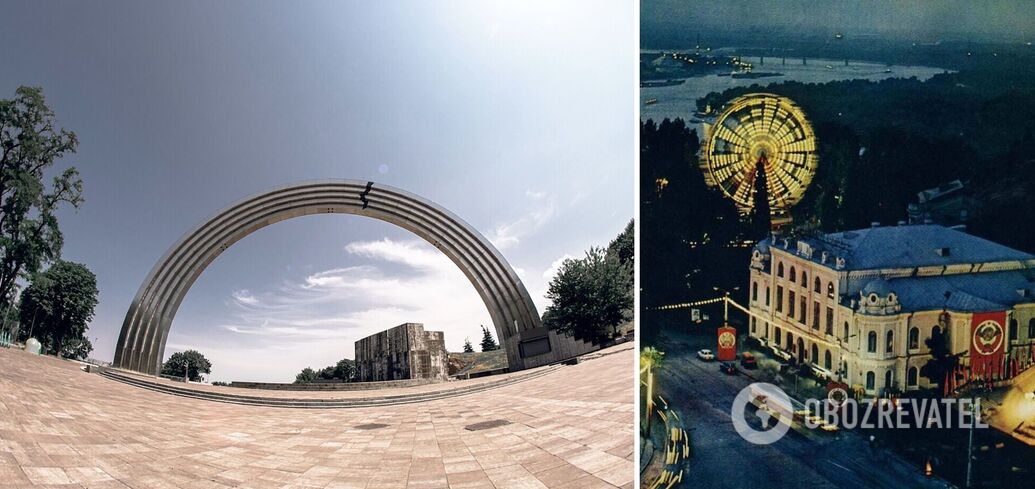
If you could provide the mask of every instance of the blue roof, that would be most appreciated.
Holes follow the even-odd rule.
[[[1026,289],[1035,293],[1035,270],[1014,270],[1009,271],[895,278],[884,279],[889,290],[897,295],[903,311],[939,310],[945,307],[950,310],[965,312],[981,312],[1006,310],[1019,303],[1030,303],[1035,301],[1035,297],[1021,295],[1017,290]],[[858,297],[860,288],[865,288],[873,279],[857,279],[849,283],[848,290],[849,297]],[[947,301],[945,296],[946,292],[950,293]]]
[[[1035,255],[1028,254],[963,232],[938,225],[901,225],[869,228],[829,234],[820,238],[806,238],[802,240],[817,250],[826,250],[835,256],[845,258],[845,270],[864,270],[949,265],[967,263],[980,263],[1035,259]],[[813,261],[818,261],[820,253],[813,253]],[[939,254],[938,249],[947,249],[949,253]],[[832,267],[833,258],[827,264]]]

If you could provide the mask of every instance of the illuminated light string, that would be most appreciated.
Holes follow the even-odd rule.
[[[773,322],[774,318],[763,315],[753,312],[746,307],[736,302],[732,299],[726,296],[715,298],[691,302],[672,304],[645,308],[649,310],[664,311],[684,309],[726,302],[730,306],[750,316],[760,320]],[[800,330],[804,333],[814,342],[828,347],[842,349],[843,345],[828,340],[817,335],[811,331],[805,330]]]

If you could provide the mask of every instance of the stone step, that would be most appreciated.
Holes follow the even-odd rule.
[[[481,383],[476,385],[436,391],[410,394],[390,395],[350,399],[346,398],[288,398],[253,396],[199,390],[169,385],[109,369],[99,372],[105,378],[154,391],[191,398],[235,404],[293,408],[351,408],[387,406],[428,401],[470,394],[517,383],[546,375],[562,367],[557,365],[538,369],[527,374],[492,382]]]

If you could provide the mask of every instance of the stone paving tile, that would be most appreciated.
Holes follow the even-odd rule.
[[[81,372],[76,364],[47,357],[32,356],[16,350],[0,349],[0,487],[53,487],[97,489],[206,488],[300,488],[341,489],[416,488],[601,488],[632,487],[634,478],[633,348],[624,344],[596,358],[533,379],[472,394],[416,404],[371,408],[315,410],[244,406],[166,395]],[[471,424],[502,420],[510,423],[476,432],[464,429]]]

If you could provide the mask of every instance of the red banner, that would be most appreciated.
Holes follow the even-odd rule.
[[[1004,355],[1005,349],[1007,316],[1005,311],[997,312],[975,313],[972,318],[970,364],[972,374],[989,382],[992,378],[1002,378],[1005,374]]]
[[[736,331],[734,328],[726,326],[717,329],[718,351],[717,359],[721,361],[731,361],[736,360],[737,356],[736,347]]]

